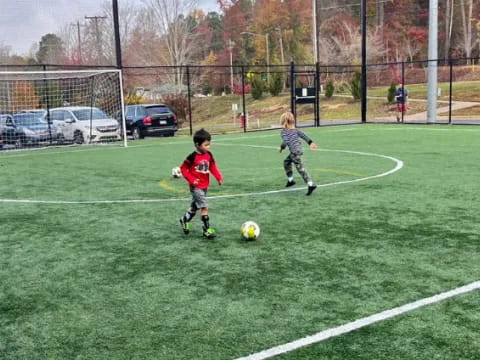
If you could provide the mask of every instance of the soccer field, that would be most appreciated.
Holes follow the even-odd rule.
[[[189,204],[189,192],[184,179],[173,179],[171,172],[194,148],[188,137],[162,138],[130,142],[128,147],[88,147],[0,153],[0,222],[0,359],[238,359],[473,283],[480,281],[480,127],[456,126],[356,125],[304,129],[320,148],[313,152],[305,145],[305,165],[320,186],[309,198],[298,174],[296,187],[286,189],[282,164],[286,153],[279,154],[280,136],[278,131],[213,136],[211,150],[224,176],[224,185],[218,186],[213,178],[209,194],[210,221],[219,236],[214,240],[203,239],[199,215],[193,221],[191,234],[183,235],[178,220]],[[469,291],[339,335],[298,348],[287,347],[275,359],[480,359],[480,292],[477,286]],[[258,223],[262,231],[259,240],[248,243],[240,238],[240,225],[249,219]]]

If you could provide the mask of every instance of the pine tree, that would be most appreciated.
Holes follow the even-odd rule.
[[[278,73],[273,73],[271,82],[269,85],[269,91],[272,96],[278,96],[282,90],[283,84],[283,77],[281,73],[277,72]]]
[[[359,100],[360,99],[362,94],[361,87],[361,75],[360,71],[356,70],[354,74],[350,84],[351,86],[351,91],[352,95],[355,100]]]
[[[326,84],[325,93],[326,98],[330,99],[333,95],[334,91],[335,88],[334,83],[332,78],[329,78]]]
[[[252,88],[251,92],[253,99],[257,100],[262,98],[263,94],[263,89],[264,87],[263,82],[259,75],[254,75],[252,79]]]
[[[388,103],[393,103],[395,101],[396,85],[394,81],[393,80],[389,88],[388,89],[387,100],[388,98]]]

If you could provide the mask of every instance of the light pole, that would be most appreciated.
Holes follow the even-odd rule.
[[[313,18],[313,52],[314,62],[316,63],[319,61],[318,56],[318,38],[317,9],[317,0],[312,0]]]
[[[267,80],[268,84],[270,80],[269,55],[269,34],[267,33],[264,35],[259,34],[251,32],[245,31],[247,32],[242,32],[239,34],[248,34],[261,37],[265,36],[266,52],[266,56],[267,74]]]
[[[281,62],[283,66],[285,63],[284,55],[283,42],[283,35],[282,30],[280,27],[275,29],[279,32],[279,42],[280,46]],[[283,81],[282,92],[286,87],[286,77],[283,77]]]
[[[232,54],[235,43],[230,39],[228,41],[228,47],[230,54],[230,87],[230,91],[233,95],[233,85],[234,87],[233,80],[233,56]]]
[[[283,38],[282,29],[280,28],[276,28],[279,34],[279,44],[280,46],[281,60],[283,66],[285,63],[284,55],[283,44]]]

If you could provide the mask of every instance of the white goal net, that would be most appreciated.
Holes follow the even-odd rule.
[[[4,150],[45,146],[58,146],[76,144],[102,144],[106,143],[126,146],[126,133],[125,128],[121,70],[79,70],[77,71],[8,72],[0,72],[0,149]]]

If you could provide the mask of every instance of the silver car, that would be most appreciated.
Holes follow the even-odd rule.
[[[79,144],[88,143],[96,143],[120,140],[121,138],[120,126],[117,120],[113,119],[100,109],[95,107],[81,107],[68,107],[54,108],[49,111],[49,118],[52,123],[60,128],[66,140]]]

